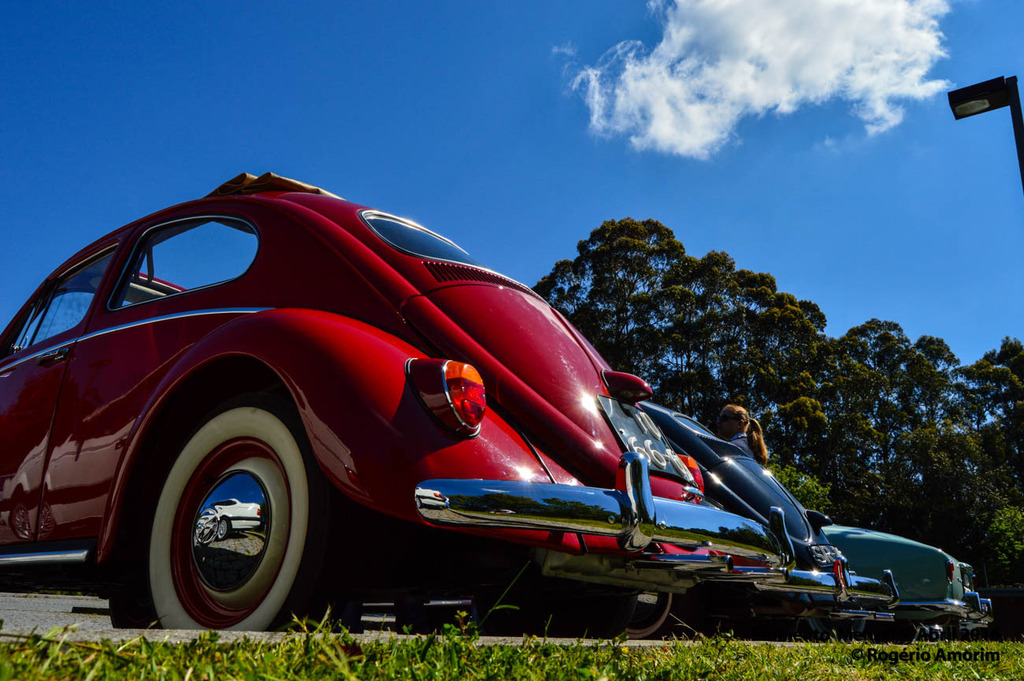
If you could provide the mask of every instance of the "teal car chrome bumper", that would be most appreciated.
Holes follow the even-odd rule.
[[[969,564],[957,561],[941,549],[895,535],[859,528],[840,526],[827,526],[822,530],[832,544],[838,547],[861,576],[879,577],[886,568],[891,570],[900,587],[901,599],[895,610],[896,619],[928,622],[953,619],[967,626],[985,626],[992,621],[992,601],[983,598],[975,591],[973,570]]]

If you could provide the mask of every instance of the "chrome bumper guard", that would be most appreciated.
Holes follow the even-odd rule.
[[[883,582],[851,575],[843,560],[837,560],[831,572],[794,570],[794,554],[781,509],[773,509],[768,527],[734,514],[701,505],[653,497],[646,456],[627,451],[620,459],[615,489],[501,480],[434,479],[425,481],[414,491],[417,510],[425,520],[437,526],[521,529],[616,537],[626,556],[575,555],[541,550],[538,557],[545,574],[646,590],[685,591],[699,581],[746,583],[761,591],[774,592],[783,598],[813,595],[828,597],[832,603],[818,605],[851,613],[860,611],[846,607],[854,603],[870,607],[893,607],[899,597],[890,572]],[[692,550],[702,548],[730,555],[690,555],[639,553],[654,541]],[[731,555],[763,561],[768,567],[734,567]]]

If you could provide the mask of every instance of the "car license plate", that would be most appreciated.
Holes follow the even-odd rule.
[[[604,413],[625,450],[639,452],[647,457],[652,473],[661,474],[679,478],[690,486],[694,484],[692,475],[669,445],[664,435],[649,416],[632,404],[624,403],[604,395],[598,395],[597,399]]]

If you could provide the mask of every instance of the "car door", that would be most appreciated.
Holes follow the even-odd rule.
[[[62,386],[60,404],[53,418],[49,459],[45,474],[40,514],[49,521],[39,526],[38,541],[74,541],[97,536],[102,530],[116,474],[120,471],[133,429],[146,415],[145,409],[161,380],[188,348],[221,325],[253,310],[254,294],[239,280],[256,258],[259,240],[254,226],[240,217],[207,214],[175,216],[164,213],[158,221],[142,222],[121,236],[125,257],[114,263],[108,281],[79,341]]]
[[[113,254],[112,246],[98,254],[94,252],[56,274],[38,291],[0,341],[0,482],[0,545],[34,541],[41,521],[39,510],[41,486],[46,464],[52,422],[67,367],[72,357],[76,340],[83,331],[94,297]]]

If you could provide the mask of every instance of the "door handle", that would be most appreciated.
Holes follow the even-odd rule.
[[[46,365],[59,363],[67,359],[70,352],[70,346],[65,346],[39,355],[36,359],[37,365]]]

